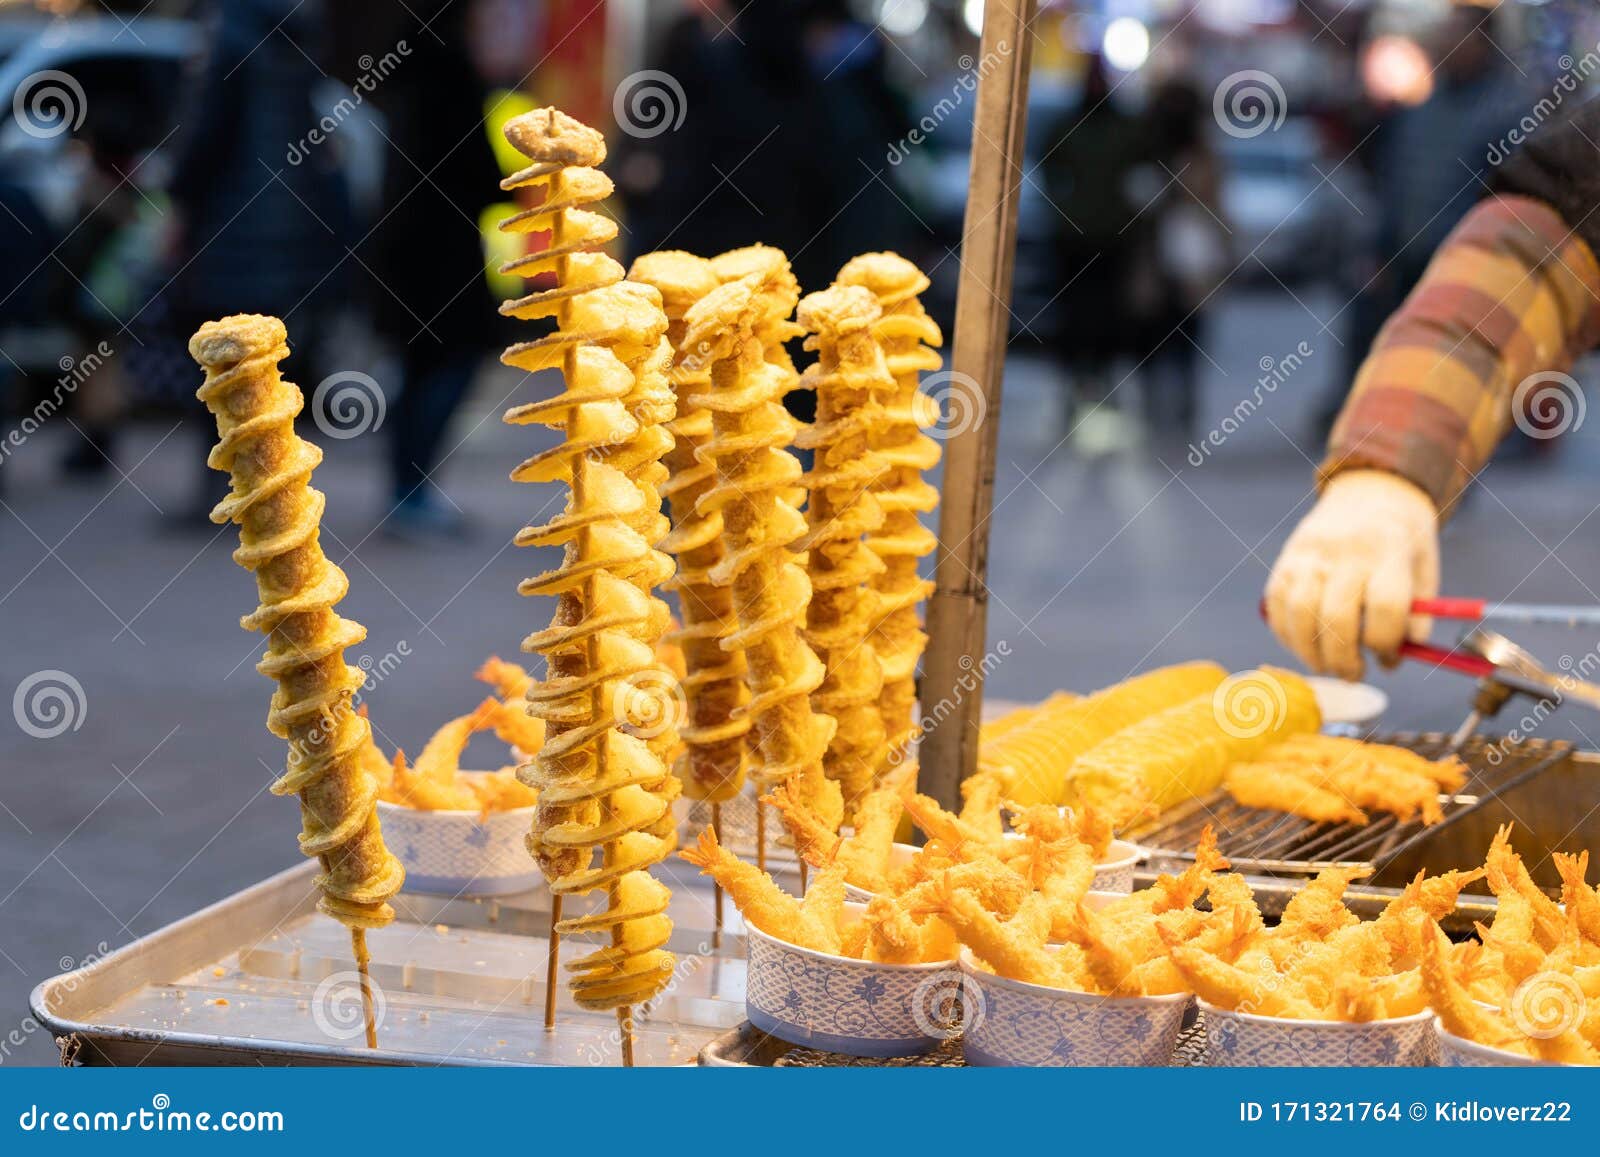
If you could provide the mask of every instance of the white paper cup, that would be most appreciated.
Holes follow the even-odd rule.
[[[476,810],[423,810],[381,801],[376,803],[385,844],[407,869],[406,892],[460,896],[506,895],[526,891],[540,884],[541,876],[525,845],[535,809],[531,806],[481,815]]]
[[[1107,997],[1002,978],[984,969],[969,952],[963,951],[961,966],[967,982],[963,990],[963,1047],[968,1064],[983,1067],[1008,1066],[1049,1067],[1114,1066],[1162,1066],[1169,1065],[1191,997],[1189,993],[1143,997]]]
[[[1222,1067],[1413,1067],[1437,1064],[1438,1044],[1432,1025],[1433,1014],[1427,1010],[1410,1016],[1366,1022],[1289,1019],[1227,1010],[1199,1001],[1205,1024],[1207,1065]]]
[[[1449,1033],[1435,1016],[1431,1022],[1439,1045],[1439,1065],[1446,1067],[1562,1067],[1555,1063],[1525,1056],[1519,1053],[1481,1044]]]
[[[959,1006],[962,975],[955,960],[913,965],[880,964],[824,953],[783,942],[747,924],[746,1016],[754,1027],[791,1044],[855,1056],[882,1058],[909,1056],[928,1052],[960,1031],[949,1024],[950,1009]],[[846,903],[846,920],[860,920],[863,904]]]

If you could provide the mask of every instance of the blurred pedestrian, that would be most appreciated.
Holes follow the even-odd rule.
[[[432,476],[440,465],[452,422],[495,338],[496,310],[486,282],[480,211],[496,194],[500,175],[485,128],[487,87],[468,52],[468,31],[472,5],[466,0],[437,0],[408,7],[396,26],[381,30],[386,43],[373,42],[379,30],[372,25],[364,54],[379,58],[403,42],[407,53],[372,94],[384,114],[387,145],[379,222],[355,248],[362,268],[370,271],[369,292],[378,331],[400,357],[402,381],[386,416],[390,499],[382,529],[411,541],[459,536],[467,530],[464,514],[445,497]]]
[[[1174,79],[1164,82],[1153,94],[1146,116],[1149,162],[1162,189],[1147,212],[1154,216],[1154,248],[1160,274],[1159,301],[1147,320],[1145,339],[1139,343],[1145,355],[1144,403],[1147,426],[1158,438],[1187,443],[1197,412],[1200,361],[1203,353],[1205,307],[1231,268],[1230,233],[1222,215],[1219,161],[1209,142],[1209,103],[1189,80]]]
[[[1069,379],[1068,429],[1082,432],[1083,422],[1116,422],[1121,416],[1101,408],[1110,391],[1109,374],[1115,360],[1132,352],[1139,331],[1136,318],[1150,316],[1157,299],[1153,262],[1134,260],[1141,248],[1148,254],[1154,222],[1142,219],[1141,208],[1131,196],[1131,184],[1144,153],[1142,123],[1115,102],[1104,61],[1095,55],[1089,59],[1080,100],[1046,129],[1042,164],[1044,190],[1055,211],[1057,275],[1062,287],[1053,307],[1058,313],[1058,355]]]
[[[906,102],[889,78],[885,43],[876,29],[857,20],[844,0],[771,0],[735,6],[722,0],[698,0],[670,28],[650,67],[671,77],[682,92],[682,120],[672,128],[621,123],[612,165],[627,205],[629,257],[669,246],[709,255],[760,241],[784,249],[805,289],[825,288],[848,259],[866,250],[909,247],[916,225],[883,161],[886,144],[904,137],[912,125]]]
[[[315,354],[334,304],[341,299],[340,269],[347,240],[346,196],[331,149],[314,149],[297,165],[286,160],[287,150],[317,122],[313,90],[321,78],[321,4],[316,0],[204,0],[198,5],[207,40],[204,58],[179,111],[170,190],[179,218],[173,257],[175,272],[167,295],[172,337],[184,342],[206,320],[234,313],[267,313],[285,319],[291,339],[290,373],[304,382],[315,382]],[[214,481],[200,453],[189,516],[209,510],[214,498]],[[215,434],[202,408],[190,397],[187,408],[196,437],[209,445]]]

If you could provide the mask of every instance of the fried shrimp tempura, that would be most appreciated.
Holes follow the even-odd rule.
[[[1461,1038],[1531,1056],[1536,1055],[1526,1040],[1520,1038],[1504,1015],[1486,1009],[1474,999],[1457,977],[1450,959],[1450,943],[1441,929],[1434,925],[1422,939],[1421,973],[1429,1004],[1448,1032]]]
[[[529,672],[518,664],[504,660],[492,654],[474,673],[474,678],[491,685],[503,700],[522,700],[534,681]]]
[[[1590,853],[1586,850],[1576,856],[1559,853],[1554,854],[1553,861],[1563,882],[1562,901],[1567,911],[1574,919],[1578,930],[1584,939],[1593,945],[1600,946],[1600,891],[1585,884]]]
[[[745,863],[719,844],[714,831],[708,827],[701,834],[696,847],[679,850],[679,857],[713,878],[728,894],[746,921],[768,935],[798,946],[826,952],[837,942],[838,930],[822,927],[815,915],[807,915],[799,901],[781,890],[769,875],[753,865]]]
[[[696,846],[680,851],[680,858],[700,868],[727,891],[747,923],[772,937],[814,951],[881,963],[916,964],[955,960],[954,942],[948,931],[895,897],[881,896],[869,904],[863,919],[856,920],[845,906],[845,866],[836,858],[822,866],[802,901],[781,890],[766,872],[743,862],[719,844],[712,829],[703,831]]]
[[[1459,790],[1466,778],[1465,766],[1454,756],[1432,762],[1406,749],[1345,738],[1302,733],[1276,743],[1251,762],[1232,767],[1225,784],[1236,800],[1245,806],[1285,812],[1319,823],[1366,824],[1369,812],[1387,812],[1405,823],[1419,817],[1424,824],[1436,824],[1444,817],[1439,793]]]
[[[1237,764],[1230,769],[1223,783],[1232,798],[1245,807],[1282,812],[1303,817],[1315,823],[1345,823],[1361,826],[1369,822],[1366,813],[1338,793],[1323,788],[1301,777],[1292,768],[1279,764],[1262,762]]]

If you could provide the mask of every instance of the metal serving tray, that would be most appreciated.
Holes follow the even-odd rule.
[[[594,1065],[621,1063],[615,1016],[578,1009],[562,987],[557,1028],[547,1033],[542,1023],[549,900],[543,888],[510,897],[470,899],[404,893],[395,900],[398,916],[392,926],[369,933],[373,979],[381,996],[380,1048],[365,1049],[347,931],[316,912],[315,863],[296,866],[84,966],[41,983],[30,998],[34,1017],[56,1036],[65,1064],[120,1065],[350,1064],[355,1065]],[[686,865],[668,864],[662,868],[672,885],[673,949],[680,957],[675,981],[650,1005],[636,1010],[636,1059],[640,1065],[689,1065],[706,1042],[744,1021],[744,928],[730,903],[721,944],[712,944],[712,889]]]

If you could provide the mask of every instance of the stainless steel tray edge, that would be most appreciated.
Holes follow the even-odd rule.
[[[319,866],[308,860],[230,895],[88,963],[40,982],[29,995],[32,1016],[55,1036],[65,1064],[123,1063],[122,1058],[142,1050],[145,1056],[169,1044],[216,1055],[222,1051],[211,1038],[190,1034],[97,1026],[59,1014],[56,1010],[69,1000],[78,1007],[104,1007],[130,992],[145,977],[160,971],[170,975],[184,974],[202,966],[220,950],[210,940],[220,915],[262,909],[256,927],[245,929],[235,945],[254,942],[283,922],[313,911],[317,900],[313,881]],[[355,1054],[348,1063],[375,1063]],[[357,1050],[318,1050],[318,1056]],[[294,1046],[286,1043],[284,1052],[296,1051]]]

